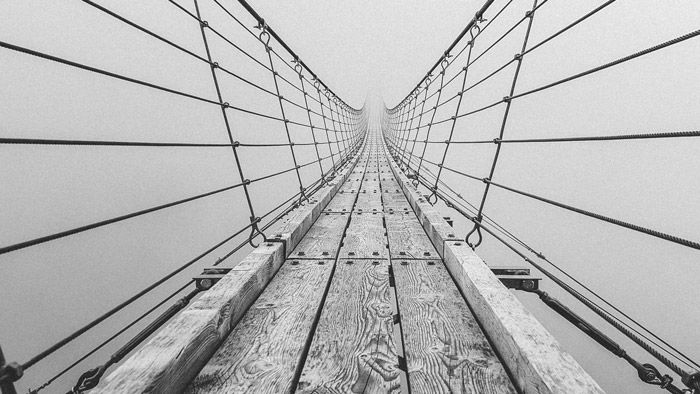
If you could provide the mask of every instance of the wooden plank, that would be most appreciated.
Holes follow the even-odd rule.
[[[309,259],[323,259],[336,258],[350,214],[348,213],[322,213],[321,215],[311,227],[290,255],[290,258]]]
[[[94,389],[91,393],[170,393],[182,391],[211,356],[248,308],[260,294],[284,260],[283,245],[279,243],[264,243],[246,257],[241,263],[233,269],[186,309],[175,317],[142,347],[113,372],[103,379],[98,388]]]
[[[333,260],[288,260],[217,351],[195,378],[186,392],[191,394],[218,393],[289,393],[293,388],[295,378],[301,371],[304,354],[311,340],[313,326],[320,312],[323,298],[329,283],[333,267]]]
[[[383,215],[380,213],[353,213],[351,217],[339,255],[339,258],[372,259],[389,259],[386,234],[383,221]]]
[[[602,393],[603,391],[597,384],[569,354],[564,351],[556,340],[525,308],[510,291],[506,289],[481,259],[464,242],[447,242],[445,249],[445,263],[452,274],[457,284],[470,302],[471,307],[511,372],[519,389],[525,393]]]
[[[355,211],[362,212],[381,212],[383,209],[381,194],[376,190],[374,191],[363,191],[359,193],[356,203],[354,207]]]
[[[348,166],[338,173],[336,179],[320,189],[310,197],[308,201],[304,201],[300,206],[290,212],[282,218],[267,232],[271,239],[285,244],[285,253],[289,255],[334,196],[342,192],[341,187],[351,173],[354,164]]]
[[[379,181],[363,181],[361,187],[361,191],[374,192],[379,192],[381,191],[381,187]]]
[[[385,216],[385,220],[389,245],[390,255],[392,259],[434,259],[439,258],[439,256],[414,213],[410,212],[406,214],[389,212]]]
[[[412,393],[516,393],[505,369],[496,355],[441,261],[419,260],[393,260],[392,265],[394,273],[408,374],[408,378]]]
[[[341,190],[346,191],[356,191],[360,190],[362,181],[348,180],[342,185]]]
[[[524,393],[604,393],[598,385],[569,354],[564,351],[556,340],[524,307],[515,297],[496,277],[481,259],[464,242],[456,242],[449,237],[451,228],[437,211],[417,191],[393,161],[391,167],[407,198],[417,214],[432,241],[481,324],[514,379],[515,386]]]
[[[404,193],[382,193],[382,200],[385,210],[404,211],[413,213],[413,209],[408,202],[403,194]]]
[[[393,336],[393,288],[389,287],[388,260],[339,260],[315,334],[298,384],[297,393],[383,393],[399,391],[400,373]]]
[[[280,222],[276,238],[281,242],[264,243],[253,251],[216,284],[153,336],[149,341],[102,381],[99,387],[92,391],[96,393],[138,393],[142,392],[161,393],[180,392],[215,351],[218,346],[265,287],[284,260],[285,254],[289,253],[315,220],[354,168],[357,156],[352,161],[345,164],[337,171],[335,179],[312,195],[307,202],[290,213]]]
[[[323,212],[334,212],[338,213],[343,212],[351,212],[356,199],[357,194],[351,193],[337,193],[325,208]]]

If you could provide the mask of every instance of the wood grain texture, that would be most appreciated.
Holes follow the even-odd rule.
[[[399,392],[400,373],[393,336],[392,310],[393,298],[393,288],[389,287],[388,260],[341,260],[337,262],[336,269],[306,362],[297,389],[298,393],[384,393]]]
[[[152,338],[113,372],[103,379],[99,387],[90,393],[172,393],[182,391],[189,382],[217,349],[219,345],[262,291],[284,260],[283,247],[280,243],[264,243],[248,255],[242,262],[185,310],[176,316]]]
[[[465,243],[453,241],[449,236],[451,228],[435,208],[429,205],[392,160],[390,166],[403,191],[437,250],[443,258],[446,266],[469,303],[487,335],[491,340],[514,380],[515,386],[524,393],[602,393],[603,391],[569,354],[564,351],[556,340],[524,307],[509,290],[505,288],[481,259]]]
[[[382,200],[385,211],[387,210],[391,210],[409,212],[413,213],[413,209],[408,202],[403,193],[382,193]]]
[[[445,262],[456,282],[470,302],[471,307],[514,377],[517,385],[523,393],[602,393],[603,391],[598,385],[569,354],[564,351],[556,340],[525,308],[510,291],[506,289],[488,267],[472,250],[469,246],[461,242],[447,242],[445,250],[446,255]]]
[[[336,259],[338,250],[341,243],[346,226],[350,217],[350,213],[322,213],[303,237],[289,257],[303,259]]]
[[[339,258],[375,259],[387,259],[389,256],[386,234],[383,221],[383,215],[380,213],[353,213],[351,217],[339,255]]]
[[[415,394],[426,393],[517,393],[505,370],[441,261],[417,260],[393,260],[392,264],[396,282],[396,288],[411,392]]]
[[[285,246],[285,253],[289,256],[301,239],[306,233],[335,195],[339,194],[345,181],[349,176],[354,167],[354,162],[338,173],[334,181],[321,188],[298,207],[283,217],[267,231],[269,237],[279,242],[284,242]]]
[[[337,193],[325,208],[323,212],[332,212],[337,213],[344,212],[348,213],[351,212],[357,196],[357,194],[351,193]]]
[[[359,193],[354,209],[355,211],[368,212],[381,212],[383,209],[382,201],[381,197],[381,193],[376,190],[372,191],[364,191]]]
[[[278,226],[280,242],[264,243],[249,254],[227,275],[191,305],[175,317],[117,369],[103,380],[99,387],[92,391],[96,393],[165,393],[180,392],[215,351],[244,313],[260,294],[284,260],[285,254],[291,251],[351,173],[356,163],[357,157],[338,170],[334,180],[309,197],[309,201],[289,214]]]
[[[311,338],[313,325],[321,309],[321,303],[331,276],[333,265],[333,260],[288,260],[258,299],[250,308],[235,328],[185,391],[190,394],[219,393],[288,393],[293,390],[294,378],[301,370],[302,357]]]
[[[439,258],[438,254],[417,218],[412,211],[406,214],[400,213],[389,213],[385,214],[385,221],[389,245],[390,255],[392,259],[434,259]]]

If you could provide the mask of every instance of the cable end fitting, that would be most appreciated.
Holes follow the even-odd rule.
[[[23,376],[24,372],[23,368],[19,363],[15,362],[11,362],[4,365],[0,366],[0,383],[10,382],[14,382],[19,380]]]

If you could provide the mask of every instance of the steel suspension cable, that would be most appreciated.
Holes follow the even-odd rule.
[[[199,0],[194,0],[194,4],[197,18],[200,22],[200,30],[207,57],[211,65],[211,74],[219,102],[224,102],[216,71],[217,67],[213,61],[207,38],[206,31],[208,24],[202,18],[199,6]],[[251,225],[251,238],[256,231],[266,238],[259,229],[257,225],[259,218],[257,218],[250,195],[241,164],[238,152],[235,145],[232,148],[233,156],[238,175],[243,185],[243,189],[250,215],[249,218]],[[221,111],[227,135],[230,143],[234,145],[234,140],[230,123],[224,106],[222,106]],[[251,240],[251,246],[256,246],[254,245]]]
[[[440,63],[442,69],[440,72],[440,86],[438,89],[438,93],[435,106],[433,106],[431,118],[428,124],[428,128],[426,134],[426,140],[430,139],[430,134],[433,124],[434,119],[439,105],[442,94],[445,71],[448,64],[449,53],[447,51],[443,56],[443,57]],[[421,154],[419,164],[416,171],[417,176],[420,176],[420,173],[424,156],[427,148],[427,144],[423,144],[423,150]]]
[[[538,0],[534,0],[532,10],[525,15],[529,19],[520,54],[525,52],[532,27],[535,11],[538,5]],[[470,246],[475,247],[481,243],[481,236],[479,228],[476,224],[471,231],[467,235],[465,240]],[[507,97],[513,96],[522,65],[523,55],[516,55],[517,64],[512,81],[509,93]],[[511,99],[507,99],[498,139],[502,141],[505,130],[512,103]],[[494,175],[501,149],[501,144],[497,144],[491,167],[489,174],[488,179],[492,179]],[[476,219],[480,222],[483,210],[488,194],[490,185],[488,182],[485,187]],[[469,241],[470,235],[476,233],[479,239],[475,244]]]
[[[261,31],[258,38],[263,45],[268,56],[270,67],[279,104],[281,115],[284,120],[284,126],[288,142],[290,143],[290,151],[295,168],[295,171],[299,186],[300,191],[304,190],[303,184],[299,170],[299,166],[297,160],[289,128],[289,121],[286,116],[284,107],[280,92],[278,80],[278,73],[275,69],[270,47],[269,42],[271,37],[267,26],[264,22],[257,26]],[[302,192],[301,198],[308,198]]]
[[[565,137],[535,138],[517,139],[505,139],[499,141],[503,144],[510,143],[548,143],[571,142],[587,142],[608,141],[631,140],[659,139],[678,138],[700,137],[700,131],[695,130],[691,131],[674,131],[670,132],[638,133],[613,135],[591,136]],[[449,144],[494,144],[496,140],[483,140],[457,141],[451,140]],[[440,141],[434,140],[427,143],[432,144],[446,144],[448,141]]]
[[[463,69],[463,76],[461,88],[463,90],[467,80],[470,61],[476,35],[472,34],[472,38],[467,45],[469,46],[466,63]],[[440,177],[442,173],[442,166],[443,166],[447,156],[449,147],[449,141],[445,147],[439,167],[434,185],[434,189],[431,195],[428,199],[429,203],[433,195],[437,202],[437,198],[436,194]],[[451,140],[453,136],[457,121],[457,117],[463,100],[463,95],[461,92],[457,103],[450,130],[449,136],[447,141]],[[478,24],[474,24],[473,28],[478,30]],[[426,142],[425,146],[427,146]]]
[[[574,289],[559,280],[539,265],[526,258],[529,263],[552,279],[561,287],[602,317],[612,325],[663,363],[680,375],[685,376],[690,374],[680,369],[677,365],[635,336],[635,334],[658,347],[687,366],[693,368],[700,366],[686,355],[614,305],[544,256],[542,253],[538,252],[491,219],[492,224],[501,232],[521,245],[539,258],[545,261],[567,277],[643,330],[657,340],[667,346],[667,349],[649,337],[613,315]],[[436,193],[445,201],[448,207],[455,209],[472,222],[477,223],[476,218],[455,207],[461,204],[446,197],[441,192]],[[518,254],[523,255],[505,241],[490,231],[479,222],[480,226]],[[476,215],[476,208],[453,190],[447,187],[455,195],[469,204],[474,210]],[[430,190],[431,188],[426,177],[422,175],[422,184]],[[427,168],[426,172],[435,177]],[[669,348],[679,355],[672,353]]]
[[[309,108],[307,97],[308,95],[306,91],[302,72],[303,68],[300,63],[297,63],[298,68],[295,67],[298,73],[300,82],[303,92],[304,101],[310,126],[310,131],[313,139],[315,151],[318,160],[320,175],[323,183],[325,184],[326,180],[324,176],[324,172],[319,151],[313,124],[311,117],[311,111]]]

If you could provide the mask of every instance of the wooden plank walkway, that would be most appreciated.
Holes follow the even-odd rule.
[[[603,392],[533,319],[479,260],[463,248],[437,211],[430,207],[390,159],[377,130],[370,131],[354,163],[343,170],[340,179],[282,220],[271,232],[276,242],[267,242],[176,319],[177,325],[157,334],[156,347],[147,345],[105,380],[109,383],[94,392],[104,393],[142,392],[233,393],[568,393]],[[206,299],[211,312],[205,320],[186,317],[202,310],[201,299]],[[502,298],[514,311],[510,315],[496,305]],[[155,370],[139,369],[146,361],[158,366]],[[524,330],[513,326],[521,316],[527,326]],[[189,321],[191,334],[178,338]],[[138,381],[128,373],[147,377],[145,382]],[[169,348],[166,342],[183,343],[180,347]],[[209,331],[209,339],[203,342],[198,337]],[[535,341],[530,344],[525,336],[532,335]],[[533,351],[532,344],[544,346]]]

